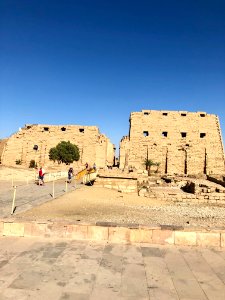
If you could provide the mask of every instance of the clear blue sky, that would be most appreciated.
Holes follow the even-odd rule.
[[[130,112],[144,109],[202,111],[219,115],[223,133],[225,137],[225,0],[217,0],[133,1],[63,0],[0,0],[0,97],[1,101],[0,138],[7,137],[16,131],[26,123],[97,125],[117,146],[122,136],[128,134]]]

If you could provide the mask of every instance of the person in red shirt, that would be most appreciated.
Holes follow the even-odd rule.
[[[44,177],[45,173],[43,172],[45,172],[43,168],[41,167],[40,166],[39,173],[39,185],[44,185]]]

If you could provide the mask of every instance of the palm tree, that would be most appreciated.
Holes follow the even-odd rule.
[[[144,162],[145,167],[146,165],[146,169],[148,172],[148,176],[150,176],[151,171],[151,167],[155,165],[155,164],[151,159],[147,159],[147,157]]]

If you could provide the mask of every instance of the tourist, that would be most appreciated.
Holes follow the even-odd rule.
[[[94,171],[98,170],[97,169],[96,164],[94,162],[93,167]]]
[[[45,170],[41,167],[40,166],[39,173],[39,185],[44,185],[44,180]]]
[[[88,169],[88,163],[86,161],[85,168]]]
[[[72,167],[70,167],[68,171],[68,183],[71,183],[73,175],[74,175],[74,172]]]

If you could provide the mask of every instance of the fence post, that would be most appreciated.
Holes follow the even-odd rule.
[[[14,187],[13,199],[12,203],[11,216],[14,212],[15,204],[16,192],[16,188],[18,187],[14,186],[13,189]]]

